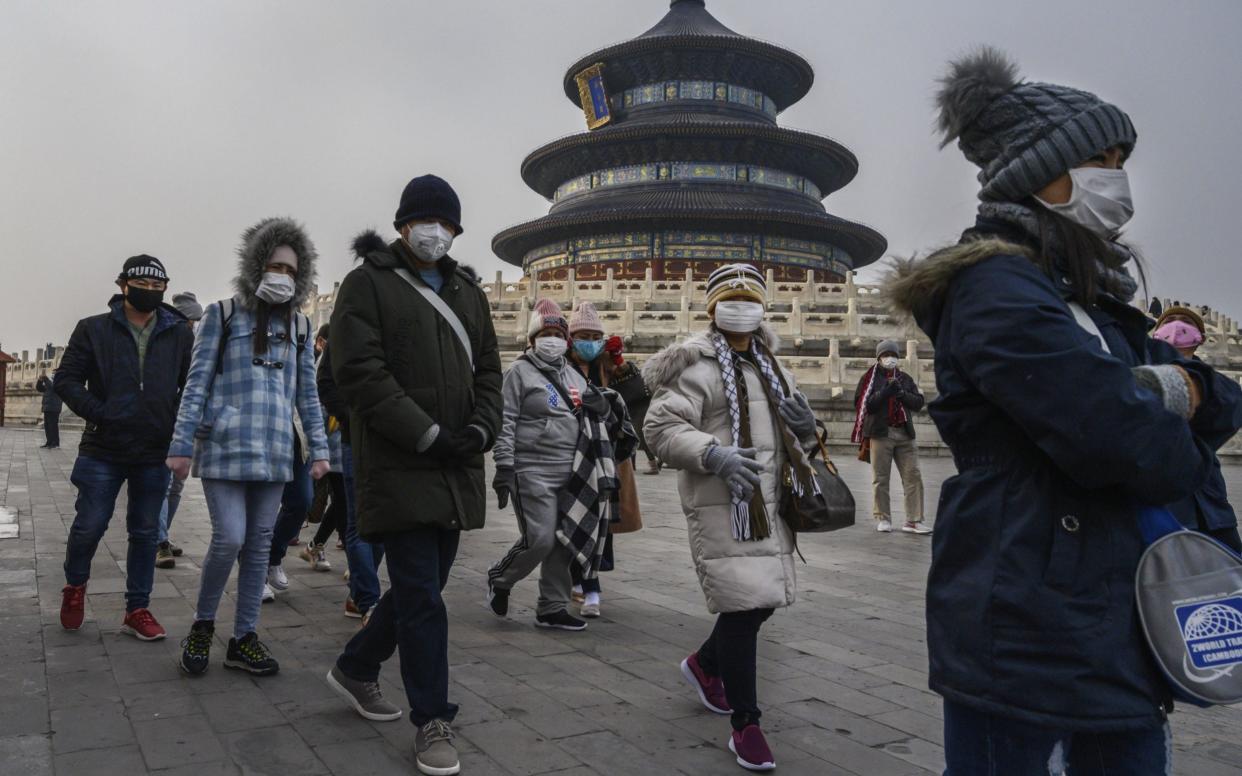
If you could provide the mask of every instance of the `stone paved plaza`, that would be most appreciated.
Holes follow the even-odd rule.
[[[112,774],[272,774],[282,776],[411,773],[413,731],[408,722],[372,723],[360,719],[324,685],[323,675],[358,622],[342,617],[344,555],[331,550],[332,573],[315,573],[293,555],[287,559],[291,590],[264,608],[260,634],[282,664],[279,676],[257,679],[221,668],[223,645],[217,638],[211,670],[202,678],[186,679],[175,666],[179,642],[191,624],[201,558],[209,539],[209,525],[200,486],[191,480],[172,534],[186,552],[174,571],[157,570],[152,608],[171,636],[148,645],[119,634],[126,546],[122,505],[94,562],[85,625],[80,632],[63,632],[58,623],[64,544],[76,494],[68,481],[78,435],[68,432],[61,451],[39,451],[40,431],[0,428],[0,506],[17,512],[20,536],[0,541],[0,773],[14,776]],[[676,666],[711,628],[689,561],[674,474],[640,477],[647,528],[616,540],[618,570],[604,576],[604,617],[583,634],[547,633],[533,628],[534,581],[517,587],[509,620],[496,620],[483,605],[485,570],[517,535],[511,512],[493,513],[486,530],[466,535],[447,593],[451,623],[452,697],[462,705],[457,724],[464,774],[644,774],[741,774],[724,747],[729,723],[702,710]],[[940,700],[927,690],[922,598],[930,542],[917,536],[874,534],[867,525],[802,542],[808,565],[799,566],[799,603],[768,622],[760,642],[760,699],[781,774],[881,776],[938,772],[943,766]],[[1173,718],[1178,774],[1242,774],[1242,709],[1181,709]],[[869,512],[868,473],[858,462],[842,457],[843,471]],[[929,505],[952,466],[945,458],[925,461]],[[404,704],[395,657],[381,677],[389,698]],[[218,617],[227,637],[232,617],[232,585]],[[1228,468],[1232,488],[1242,490],[1242,468]]]

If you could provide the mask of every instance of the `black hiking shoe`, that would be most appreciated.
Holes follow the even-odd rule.
[[[246,671],[254,675],[263,676],[272,675],[278,672],[279,664],[270,654],[264,644],[258,640],[256,633],[251,632],[239,639],[230,639],[226,657],[224,663],[225,667]]]
[[[190,634],[181,642],[182,650],[180,661],[180,668],[188,675],[195,676],[203,674],[208,669],[210,648],[214,637],[214,621],[195,621],[191,628]]]
[[[586,622],[571,615],[565,609],[557,612],[544,615],[537,615],[535,623],[537,627],[549,629],[557,629],[571,631],[581,631],[587,628]]]
[[[489,581],[488,597],[487,602],[489,607],[494,614],[499,617],[506,617],[508,610],[509,590],[493,587]]]

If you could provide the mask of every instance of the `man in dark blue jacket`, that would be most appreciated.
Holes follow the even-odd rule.
[[[59,449],[59,420],[63,403],[52,387],[53,379],[44,374],[36,381],[36,390],[42,395],[41,408],[44,417],[45,443],[41,448],[45,449]]]
[[[193,335],[182,314],[162,302],[169,278],[161,261],[142,254],[128,259],[116,281],[122,292],[110,299],[110,312],[82,319],[74,329],[54,381],[54,391],[87,423],[70,480],[78,490],[75,519],[67,541],[61,623],[68,630],[80,629],[84,616],[84,602],[91,561],[111,519],[121,484],[128,483],[127,529],[128,533],[126,614],[121,631],[143,640],[162,639],[166,633],[147,609],[153,581],[160,508],[167,489],[169,473],[164,464],[172,436],[181,392],[189,368]]]

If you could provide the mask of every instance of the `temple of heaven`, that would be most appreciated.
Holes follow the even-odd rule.
[[[578,280],[604,279],[611,268],[615,279],[643,278],[650,268],[654,279],[685,279],[687,268],[700,280],[721,264],[747,260],[772,273],[777,280],[805,281],[809,269],[817,282],[840,282],[847,271],[872,263],[886,251],[886,240],[877,231],[827,213],[821,201],[850,182],[858,171],[857,159],[848,149],[830,139],[778,126],[777,115],[806,95],[814,81],[811,65],[792,51],[735,33],[708,13],[704,0],[674,0],[666,16],[643,35],[587,55],[571,66],[564,77],[565,94],[586,114],[588,130],[547,144],[528,155],[521,169],[524,182],[553,203],[547,216],[505,229],[492,239],[495,254],[538,280],[565,280],[572,268]]]

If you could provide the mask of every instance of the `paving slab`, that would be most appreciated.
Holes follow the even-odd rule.
[[[193,619],[201,561],[212,533],[198,480],[189,481],[172,533],[185,552],[173,570],[157,570],[152,609],[170,633],[165,642],[143,643],[119,633],[125,586],[124,493],[92,566],[85,625],[68,633],[58,623],[65,537],[73,519],[75,493],[68,481],[78,436],[67,429],[61,451],[38,450],[42,438],[31,430],[0,428],[0,508],[16,510],[20,536],[0,543],[0,720],[0,773],[222,776],[257,774],[354,776],[412,772],[413,729],[407,719],[379,724],[360,719],[322,680],[358,623],[342,617],[344,555],[329,547],[332,572],[315,573],[291,551],[285,560],[291,589],[263,608],[260,634],[283,668],[277,676],[257,679],[220,666],[233,616],[235,579],[230,581],[218,615],[221,626],[207,675],[189,679],[176,668],[179,645]],[[603,616],[582,633],[553,633],[533,628],[536,580],[526,580],[514,589],[509,618],[497,619],[483,604],[487,569],[519,536],[512,511],[490,510],[486,529],[465,534],[445,595],[450,614],[450,693],[461,709],[455,726],[465,775],[710,774],[740,772],[726,748],[729,719],[707,712],[681,678],[677,664],[709,634],[712,624],[691,566],[674,472],[639,479],[646,528],[616,539],[617,570],[603,575]],[[922,604],[930,542],[925,536],[878,535],[866,521],[849,530],[806,537],[798,572],[799,602],[766,623],[759,643],[758,685],[764,725],[783,775],[852,774],[904,776],[942,771],[942,700],[927,688],[927,656]],[[1180,709],[1172,718],[1176,774],[1242,774],[1242,709]],[[869,470],[850,458],[837,461],[865,516],[870,511]],[[381,672],[380,685],[390,700],[407,709],[396,655]],[[931,509],[938,484],[953,473],[946,458],[923,461]],[[1227,482],[1242,493],[1242,466],[1225,466]]]

